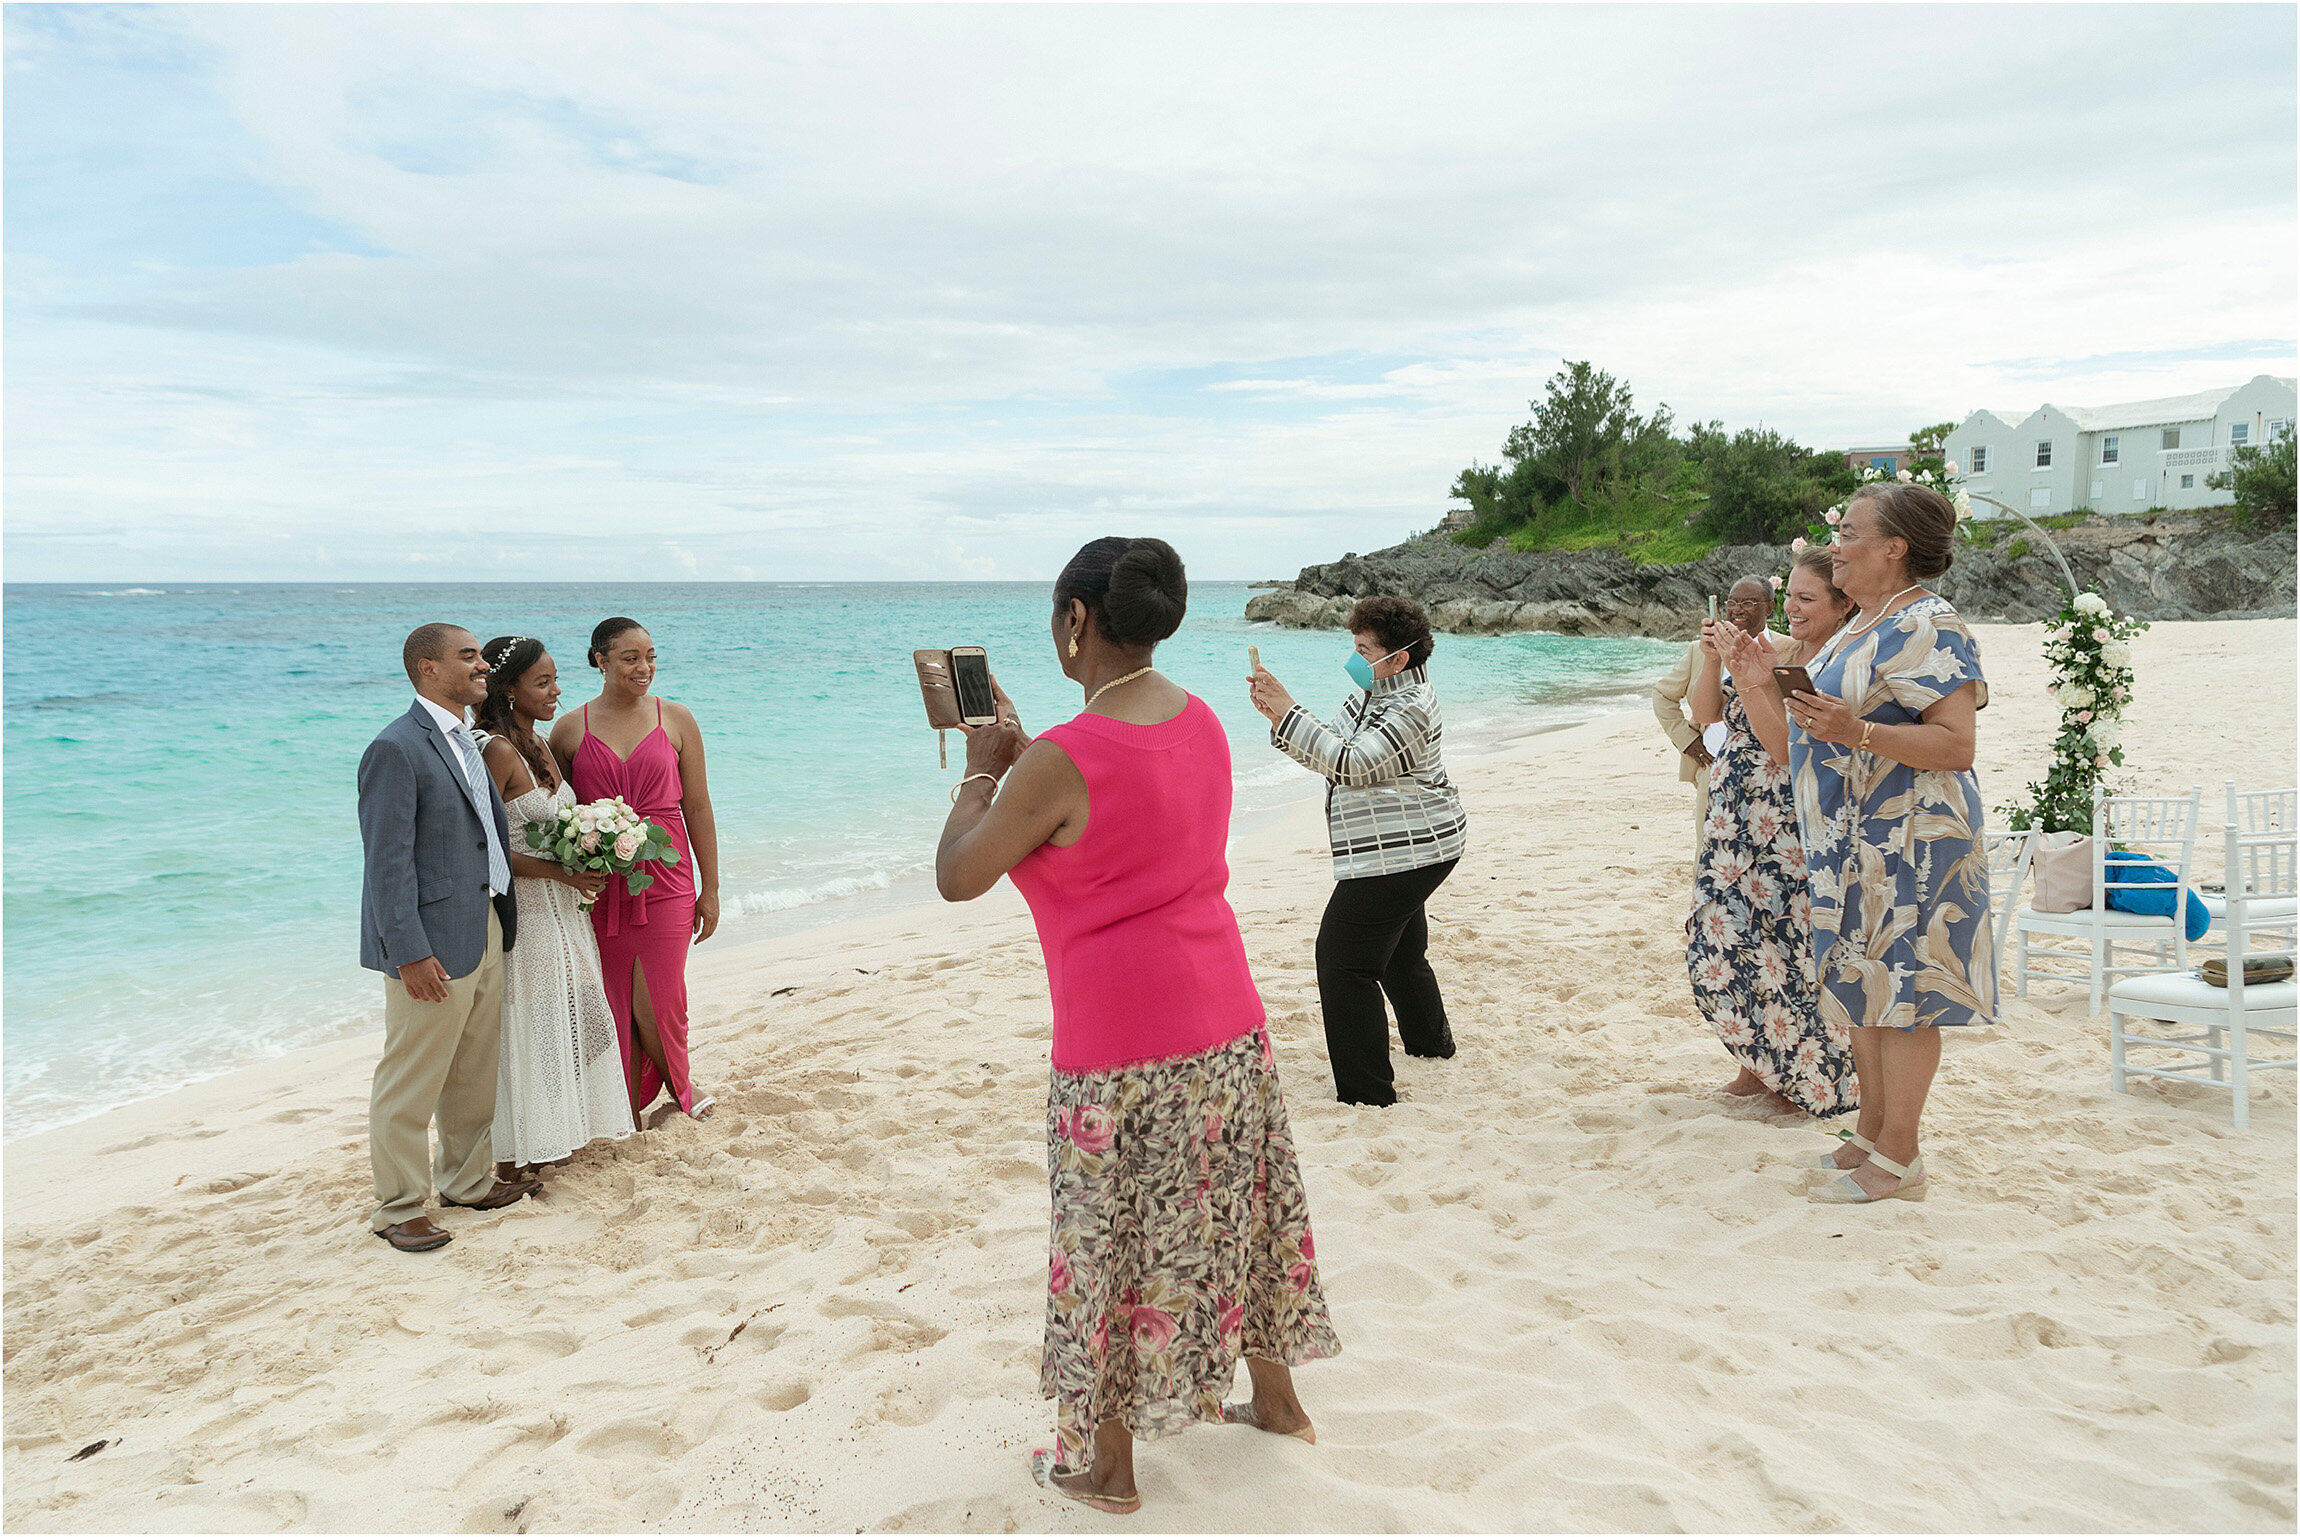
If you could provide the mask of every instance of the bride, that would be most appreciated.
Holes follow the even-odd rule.
[[[539,640],[511,635],[489,641],[481,653],[491,670],[477,716],[486,765],[504,800],[510,831],[510,859],[519,918],[518,942],[505,956],[502,1040],[492,1143],[499,1173],[557,1162],[597,1137],[622,1138],[633,1131],[613,1014],[605,993],[593,926],[577,903],[598,893],[607,877],[592,872],[570,873],[556,862],[526,853],[525,828],[574,803],[574,794],[533,727],[554,717],[560,693],[554,662]]]

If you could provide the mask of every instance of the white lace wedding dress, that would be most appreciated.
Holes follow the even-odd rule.
[[[623,1138],[633,1131],[616,1023],[606,997],[593,927],[574,888],[552,879],[515,877],[518,925],[515,943],[506,956],[498,1093],[493,1128],[493,1155],[498,1162],[534,1164],[558,1160],[596,1138]],[[511,849],[528,853],[524,829],[574,802],[573,788],[563,781],[554,792],[534,787],[506,803]]]

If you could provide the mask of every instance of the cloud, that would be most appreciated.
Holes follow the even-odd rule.
[[[1816,442],[1889,436],[1990,403],[2170,394],[2291,366],[2294,326],[2293,15],[2273,8],[627,8],[249,7],[8,11],[8,550],[14,577],[292,575],[325,544],[331,572],[389,575],[423,555],[504,573],[546,536],[664,577],[739,568],[811,578],[939,575],[956,558],[1022,577],[1115,518],[1184,536],[1206,575],[1262,576],[1428,526],[1461,464],[1489,458],[1562,357],[1591,357],[1682,417],[1764,422]]]

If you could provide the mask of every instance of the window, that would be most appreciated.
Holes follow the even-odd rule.
[[[2135,479],[2132,483],[2132,499],[2136,501],[2147,501],[2148,491],[2147,482],[2143,479]]]
[[[2181,445],[2181,429],[2176,427],[2164,429],[2162,433],[2162,449],[2167,450],[2177,450]]]
[[[2051,467],[2053,460],[2053,445],[2050,439],[2037,441],[2035,464],[2038,469]]]
[[[2267,422],[2267,438],[2271,441],[2279,440],[2289,434],[2292,425],[2290,419],[2274,419]]]
[[[2229,433],[2229,442],[2232,447],[2248,445],[2249,439],[2249,423],[2236,423],[2231,425]]]
[[[2101,450],[2100,463],[2105,466],[2118,464],[2120,460],[2120,437],[2116,435],[2106,435],[2101,440]]]
[[[2181,475],[2179,484],[2181,489],[2185,490],[2194,489],[2195,476],[2191,473]]]
[[[1868,461],[1871,467],[1881,472],[1890,473],[1896,471],[1898,467],[1896,460],[1890,457],[1874,456]]]
[[[1969,473],[1978,475],[1986,472],[1988,468],[1988,450],[1986,446],[1976,445],[1970,449]]]
[[[2039,508],[2050,508],[2052,496],[2050,488],[2036,488],[2031,491],[2029,497],[2029,504],[2032,509]]]

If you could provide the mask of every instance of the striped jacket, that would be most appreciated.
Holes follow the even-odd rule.
[[[1466,820],[1458,793],[1446,775],[1441,759],[1442,718],[1424,667],[1376,680],[1371,691],[1356,693],[1332,720],[1322,722],[1297,703],[1272,727],[1272,744],[1328,781],[1327,812],[1337,880],[1398,873],[1459,858],[1466,844]]]

